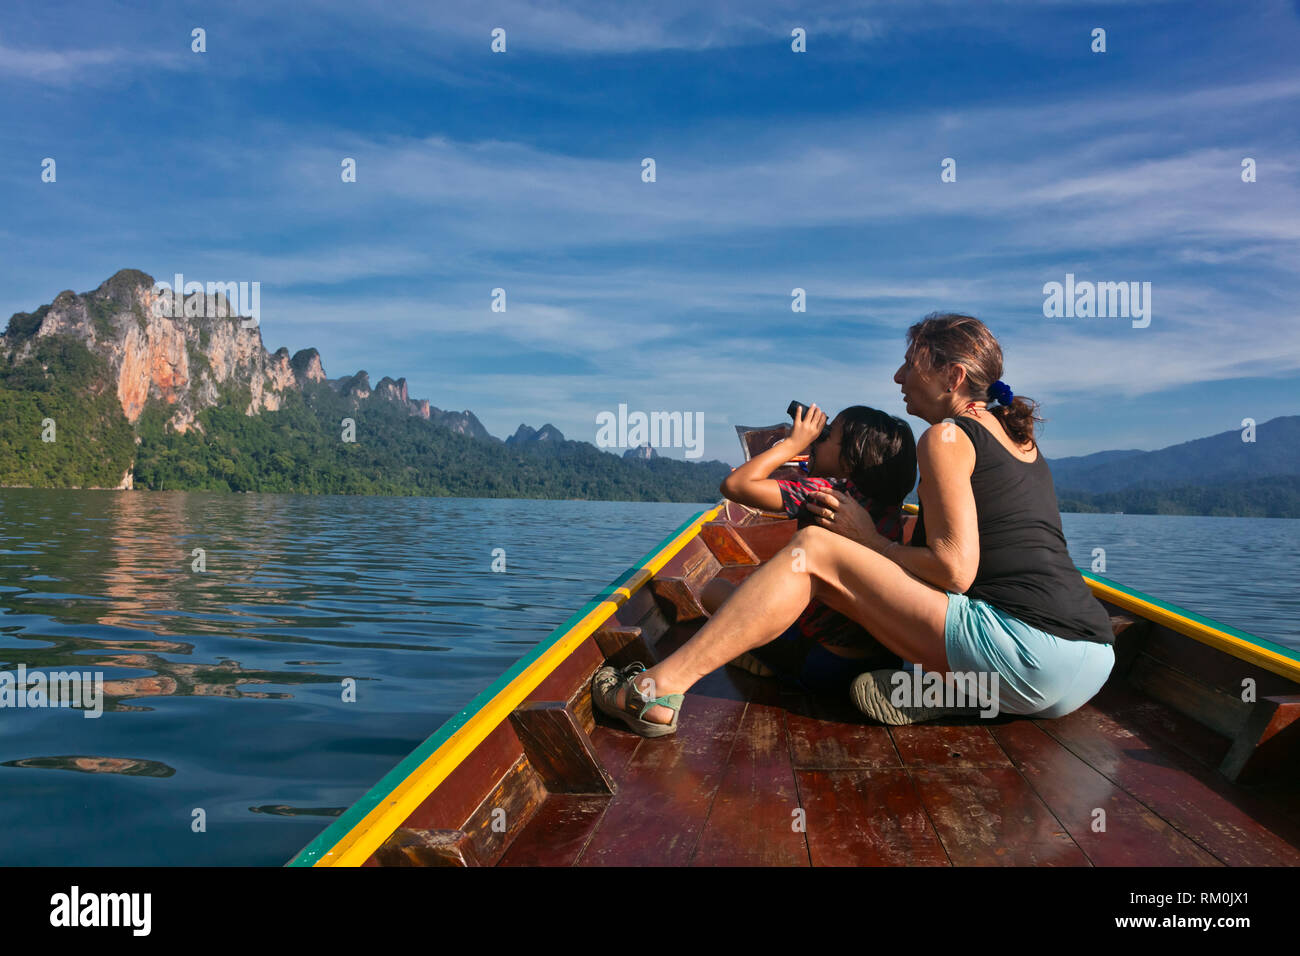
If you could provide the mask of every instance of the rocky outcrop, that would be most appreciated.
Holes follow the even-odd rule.
[[[266,401],[265,407],[275,411],[279,406],[278,401],[280,396],[297,386],[297,378],[292,367],[290,356],[287,348],[281,347],[271,356],[267,371],[267,391],[269,396],[275,396],[277,404],[272,407],[269,397]]]
[[[363,369],[351,376],[343,376],[337,379],[327,381],[328,385],[341,396],[361,400],[371,397],[372,391],[367,372]]]
[[[524,424],[520,425],[515,434],[505,440],[506,445],[525,445],[540,442],[548,442],[559,443],[565,440],[563,435],[552,425],[548,423],[536,430]]]
[[[197,425],[197,413],[229,399],[232,386],[248,393],[247,415],[280,409],[289,395],[316,383],[322,383],[358,403],[374,395],[405,407],[408,413],[455,432],[489,442],[498,442],[470,411],[443,411],[424,399],[411,399],[406,378],[383,377],[372,390],[366,371],[328,380],[318,350],[305,347],[291,356],[285,347],[268,354],[258,327],[236,314],[225,294],[196,293],[178,298],[167,288],[156,294],[154,278],[137,270],[121,270],[93,291],[81,294],[66,290],[32,313],[15,313],[0,340],[0,361],[20,362],[30,357],[42,338],[59,335],[74,337],[108,362],[110,381],[127,421],[135,424],[150,403],[159,403],[168,410],[168,425],[181,433]],[[531,435],[562,441],[563,437],[550,425]]]
[[[473,413],[467,410],[463,411],[445,411],[435,408],[431,408],[429,417],[431,421],[456,433],[487,441],[496,442],[501,441],[490,434]]]
[[[500,441],[488,433],[486,429],[471,411],[444,411],[433,406],[425,399],[410,399],[406,378],[393,379],[386,376],[372,387],[367,372],[362,370],[353,375],[325,381],[328,386],[342,396],[358,402],[372,396],[403,406],[410,415],[417,416],[457,433],[485,441],[495,442]],[[294,356],[293,365],[298,369],[301,352]]]
[[[15,315],[0,342],[0,352],[10,361],[25,360],[43,337],[71,335],[106,360],[124,416],[134,424],[150,400],[172,407],[169,424],[182,433],[194,424],[196,412],[218,402],[224,385],[246,386],[250,394],[247,415],[281,407],[283,393],[297,384],[286,349],[268,355],[257,327],[244,327],[245,320],[235,316],[225,295],[194,294],[184,298],[178,309],[171,291],[154,294],[154,278],[135,270],[122,270],[89,293],[61,292],[50,305],[30,314]]]
[[[647,443],[634,448],[631,448],[624,452],[622,457],[625,459],[650,460],[660,457],[652,446]]]
[[[291,367],[299,383],[326,381],[326,375],[318,351],[314,348],[307,348],[295,353],[291,360]]]
[[[386,376],[375,386],[374,394],[378,397],[405,405],[409,405],[407,390],[407,383],[405,378],[394,380]]]

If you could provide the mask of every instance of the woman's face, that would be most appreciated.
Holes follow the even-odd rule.
[[[813,477],[836,478],[848,477],[844,466],[841,461],[841,446],[843,431],[843,420],[838,415],[831,424],[829,433],[825,439],[817,441],[809,448],[808,474]]]
[[[948,407],[951,395],[946,392],[947,384],[940,373],[922,369],[914,360],[916,349],[909,347],[903,363],[896,372],[893,380],[900,385],[908,413],[934,424],[940,421],[950,413]]]

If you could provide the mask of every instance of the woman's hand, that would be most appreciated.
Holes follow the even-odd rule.
[[[819,526],[827,528],[881,553],[891,543],[889,539],[879,533],[868,511],[850,496],[826,492],[814,492],[807,497],[808,509]]]
[[[793,454],[802,454],[814,443],[821,434],[827,422],[827,417],[815,403],[805,409],[797,410],[790,437],[790,441],[794,449]]]

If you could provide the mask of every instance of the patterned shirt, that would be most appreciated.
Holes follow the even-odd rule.
[[[883,506],[866,497],[849,479],[829,479],[817,477],[806,477],[798,480],[777,479],[785,512],[789,517],[796,517],[801,507],[811,494],[821,491],[850,496],[870,514],[879,533],[890,540],[902,542],[904,514],[901,505]],[[858,648],[880,648],[878,641],[859,624],[814,598],[794,624],[805,637],[824,645]]]

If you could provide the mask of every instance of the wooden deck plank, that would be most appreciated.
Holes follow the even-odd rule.
[[[889,730],[903,764],[910,768],[942,768],[1013,767],[1012,763],[991,734],[987,724],[982,722],[977,724],[928,724],[890,727]]]
[[[598,722],[589,736],[599,759],[606,770],[616,781],[642,741],[641,737],[623,730],[614,728]]]
[[[773,678],[760,678],[736,667],[724,666],[705,676],[693,686],[691,693],[711,698],[779,705],[783,699],[781,682]],[[683,708],[682,714],[683,720],[687,712]]]
[[[944,866],[950,863],[907,772],[901,769],[851,770],[804,770],[796,770],[801,802],[806,812],[807,844],[813,866]]]
[[[1088,866],[1087,857],[1017,770],[1010,766],[943,770],[919,769],[910,771],[922,801],[952,863],[959,866],[995,865],[1012,866]]]
[[[802,827],[796,830],[799,802],[781,708],[751,703],[745,711],[731,755],[691,862],[695,866],[808,866],[809,858]]]
[[[563,794],[556,794],[548,797],[524,829],[508,848],[498,863],[499,866],[570,866],[575,862],[598,826],[601,818],[610,803],[610,797]]]
[[[786,721],[791,748],[792,762],[796,769],[854,769],[865,770],[902,768],[902,764],[887,726],[864,723],[864,718],[846,703],[840,706],[837,702],[807,695],[787,695],[786,700],[788,710]]]
[[[1251,795],[1267,804],[1271,811],[1286,820],[1290,832],[1300,831],[1300,782],[1293,777],[1266,781],[1248,786]],[[1299,841],[1288,839],[1293,845]]]
[[[1300,851],[1255,818],[1270,815],[1262,802],[1190,757],[1170,747],[1162,747],[1150,732],[1122,721],[1087,704],[1066,717],[1033,722],[1075,754],[1228,865],[1300,865]]]
[[[1184,714],[1143,694],[1134,687],[1123,681],[1110,682],[1089,702],[1090,706],[1113,716],[1122,723],[1135,724],[1162,742],[1187,754],[1207,767],[1216,769],[1232,744],[1230,740]]]
[[[745,707],[745,703],[690,694],[684,701],[678,731],[670,736],[642,741],[616,781],[619,788],[592,839],[578,861],[578,865],[670,866],[688,864],[725,769]]]
[[[1012,758],[1018,769],[1095,866],[1222,866],[1218,860],[1068,750],[1030,721],[1022,720],[989,728],[994,738]],[[1097,816],[1096,810],[1104,810],[1104,819]],[[1094,830],[1100,820],[1105,830]]]

